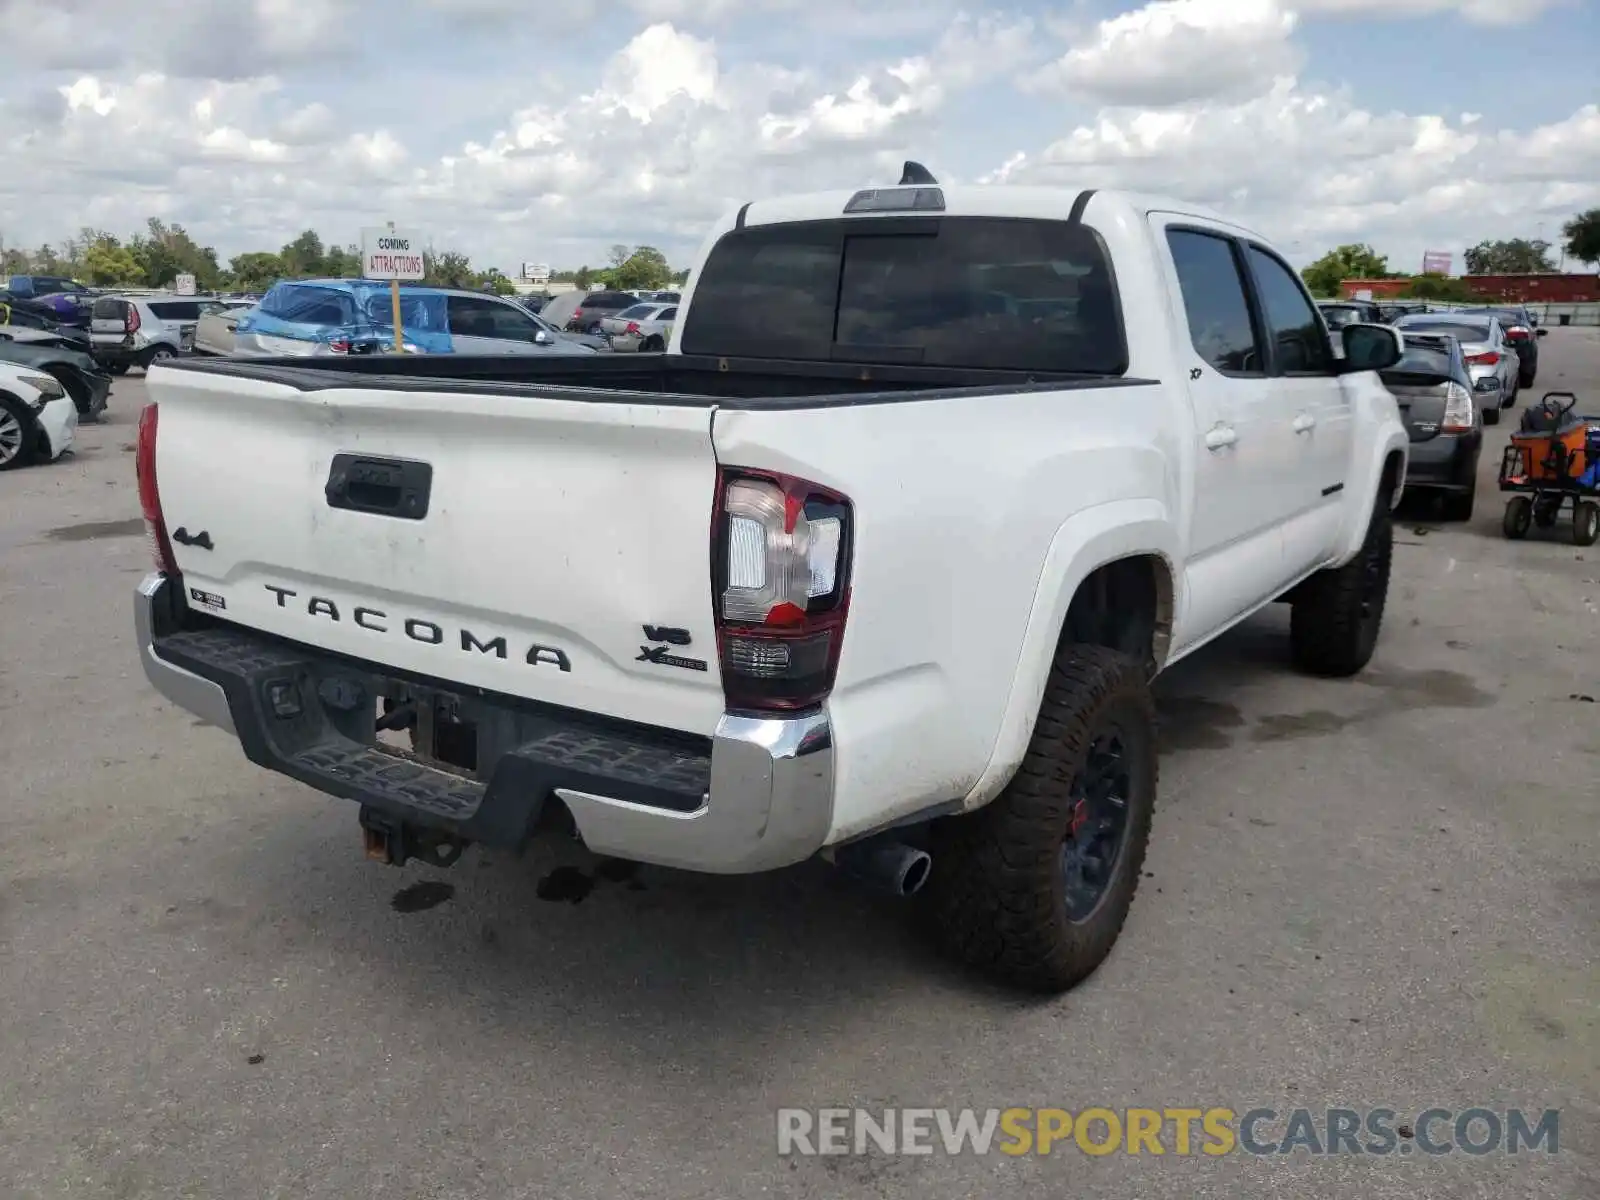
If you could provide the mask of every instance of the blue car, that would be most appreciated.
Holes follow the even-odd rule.
[[[239,318],[234,333],[234,355],[242,357],[318,356],[381,353],[392,348],[394,340],[393,301],[389,283],[366,280],[325,279],[278,282],[257,305]],[[400,290],[402,339],[406,352],[433,354],[591,354],[596,350],[551,329],[513,301],[481,292],[403,285]]]
[[[94,296],[92,289],[65,277],[38,275],[11,275],[5,289],[15,298],[32,301],[55,312],[61,323],[76,326],[87,324],[90,304]]]

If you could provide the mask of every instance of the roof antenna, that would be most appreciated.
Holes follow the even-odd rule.
[[[923,165],[914,161],[908,160],[904,163],[902,176],[899,182],[899,186],[916,185],[936,185],[938,181]]]

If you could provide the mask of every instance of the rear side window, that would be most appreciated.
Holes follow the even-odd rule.
[[[673,306],[662,310],[655,319],[664,322],[676,320],[678,311],[677,307]]]
[[[1223,237],[1187,230],[1171,230],[1166,235],[1176,268],[1192,344],[1197,352],[1218,371],[1230,374],[1261,374],[1264,369],[1263,355],[1257,341],[1243,279],[1232,243]]]
[[[1333,372],[1334,360],[1330,344],[1315,309],[1292,271],[1274,256],[1253,244],[1247,251],[1260,295],[1264,318],[1275,350],[1276,369],[1283,374],[1320,374]]]
[[[329,289],[304,285],[280,284],[273,287],[260,304],[260,311],[266,315],[292,323],[323,325],[346,325],[354,323],[354,305],[350,296]]]
[[[99,298],[94,301],[91,311],[91,320],[121,320],[125,319],[126,302],[118,299],[110,298]]]
[[[632,319],[645,319],[655,310],[655,304],[640,304],[627,309],[620,313],[618,317]]]
[[[198,320],[200,313],[200,306],[198,302],[190,301],[161,301],[157,302],[149,302],[148,306],[153,315],[163,320]]]
[[[1062,221],[966,217],[886,222],[836,220],[757,227],[727,234],[718,242],[701,274],[683,337],[684,351],[693,353],[1117,375],[1127,370],[1127,352],[1114,281],[1099,237],[1087,227]]]

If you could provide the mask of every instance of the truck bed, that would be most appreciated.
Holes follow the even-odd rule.
[[[233,360],[205,359],[169,363],[168,369],[194,371],[278,383],[306,392],[339,388],[536,395],[569,400],[648,402],[692,407],[787,408],[926,400],[997,393],[1148,385],[1154,381],[1101,375],[921,366],[731,358],[674,354],[619,354],[577,357],[506,355],[365,356],[319,359],[312,364],[301,358]]]

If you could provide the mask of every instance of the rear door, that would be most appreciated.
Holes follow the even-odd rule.
[[[161,336],[159,340],[165,341],[184,352],[193,351],[197,325],[200,315],[200,306],[197,301],[185,300],[149,301],[147,307],[159,324]]]
[[[248,627],[443,682],[699,734],[711,734],[724,708],[714,638],[708,534],[716,472],[708,406],[577,401],[471,392],[345,388],[301,391],[287,385],[187,369],[157,374],[149,388],[159,407],[157,472],[167,526],[207,534],[207,544],[173,545],[187,588],[212,595],[215,615]],[[673,658],[705,667],[664,664],[646,653],[645,625],[678,629]],[[427,503],[403,511],[391,486],[398,479]]]
[[[120,343],[127,334],[129,303],[121,299],[102,297],[94,301],[91,310],[91,341],[101,345]]]
[[[1246,254],[1266,332],[1272,379],[1271,423],[1277,431],[1288,430],[1283,491],[1284,547],[1292,573],[1298,574],[1320,564],[1334,548],[1343,526],[1346,483],[1353,459],[1354,414],[1352,402],[1344,388],[1327,331],[1307,290],[1294,270],[1268,247],[1252,242],[1246,244]]]
[[[1282,541],[1287,433],[1274,427],[1276,409],[1263,332],[1250,295],[1242,248],[1231,232],[1194,223],[1191,218],[1151,214],[1158,248],[1163,248],[1172,302],[1173,353],[1182,369],[1193,413],[1193,469],[1186,563],[1189,599],[1178,637],[1179,646],[1206,639],[1238,615],[1269,597],[1285,575]]]

